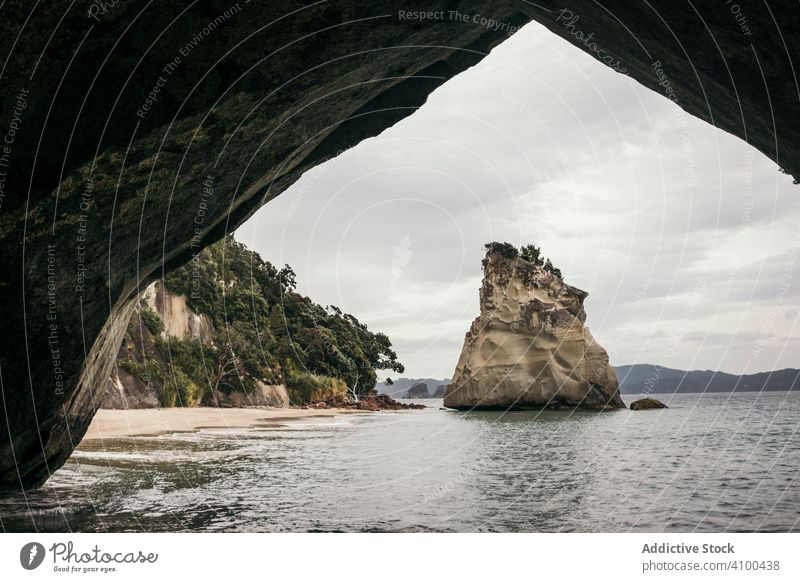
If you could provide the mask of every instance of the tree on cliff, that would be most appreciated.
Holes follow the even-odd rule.
[[[554,266],[549,258],[547,258],[544,265],[544,270],[560,278],[563,276],[560,270]]]
[[[376,370],[391,370],[402,374],[404,370],[386,334],[372,332],[354,316],[334,306],[324,307],[296,292],[296,274],[288,264],[279,270],[230,236],[200,253],[187,265],[169,274],[163,281],[167,291],[187,296],[187,305],[196,312],[209,315],[216,331],[212,346],[206,347],[208,369],[203,378],[197,378],[195,363],[186,366],[192,368],[194,380],[219,385],[222,389],[249,392],[257,381],[272,383],[285,379],[290,386],[294,382],[305,387],[322,383],[326,377],[344,381],[350,389],[361,395],[374,388],[377,380]],[[303,374],[315,374],[313,382],[301,381]],[[196,353],[193,351],[175,349],[179,353]],[[171,343],[185,341],[173,338]]]
[[[493,253],[497,253],[506,258],[511,259],[517,258],[519,256],[519,252],[517,248],[509,243],[505,242],[490,242],[485,245],[488,254]]]
[[[541,249],[533,244],[528,244],[522,246],[520,250],[520,257],[523,259],[535,264],[536,265],[541,266],[543,262],[541,258]]]
[[[508,259],[513,259],[520,258],[531,263],[560,278],[562,277],[561,270],[554,266],[550,259],[542,257],[540,247],[530,244],[522,245],[519,250],[514,246],[506,242],[491,242],[484,245],[488,254],[496,253]]]

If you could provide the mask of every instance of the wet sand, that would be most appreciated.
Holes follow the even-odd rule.
[[[180,432],[191,432],[203,429],[244,428],[261,426],[283,421],[319,417],[331,417],[341,414],[360,412],[346,409],[242,408],[223,408],[201,407],[192,408],[137,409],[129,410],[99,410],[92,422],[84,438],[91,439],[116,438],[138,436],[152,436]]]

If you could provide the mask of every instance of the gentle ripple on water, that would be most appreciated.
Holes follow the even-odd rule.
[[[82,443],[66,466],[58,471],[43,489],[0,499],[0,524],[4,531],[711,531],[794,531],[800,522],[800,496],[795,482],[800,459],[797,430],[800,419],[800,393],[667,395],[669,409],[633,412],[459,412],[439,410],[441,401],[427,401],[428,410],[343,415],[332,419],[310,419],[258,430],[214,431]]]

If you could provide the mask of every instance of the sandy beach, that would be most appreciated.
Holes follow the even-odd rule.
[[[332,417],[338,414],[346,414],[360,411],[344,409],[220,408],[180,408],[113,410],[102,409],[97,412],[84,438],[89,439],[115,438],[137,436],[155,436],[169,433],[193,431],[210,428],[242,428],[255,427],[282,421],[318,417]]]

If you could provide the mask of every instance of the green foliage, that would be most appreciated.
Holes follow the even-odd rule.
[[[547,258],[543,268],[546,271],[560,278],[562,277],[561,271],[552,264],[551,259]]]
[[[149,305],[146,301],[142,300],[140,303],[139,316],[143,324],[153,336],[159,336],[165,329],[163,322],[159,316]]]
[[[202,390],[181,368],[171,365],[158,396],[160,404],[165,407],[182,406],[193,406],[199,403],[202,397]]]
[[[212,396],[212,386],[209,379],[217,361],[218,355],[215,347],[207,344],[197,338],[187,337],[181,338],[169,337],[156,339],[156,344],[168,362],[165,386],[166,397],[168,401],[174,396],[179,403],[188,400],[196,403],[210,400]],[[161,405],[168,406],[163,401]]]
[[[118,361],[118,366],[133,376],[138,378],[147,384],[156,381],[161,381],[163,377],[161,366],[156,359],[146,356],[142,362],[132,359],[123,359]]]
[[[229,236],[195,256],[190,263],[167,276],[164,281],[167,291],[187,295],[189,308],[210,316],[216,330],[213,351],[206,347],[201,359],[205,364],[205,384],[213,386],[217,378],[221,391],[252,391],[256,379],[273,384],[285,377],[287,384],[294,382],[296,392],[301,398],[324,385],[333,390],[332,379],[338,379],[337,389],[352,387],[362,394],[374,387],[377,381],[376,370],[385,369],[402,373],[404,369],[385,334],[372,332],[354,317],[333,306],[325,308],[296,292],[296,275],[289,265],[278,269]],[[168,345],[174,363],[199,385],[198,349],[178,345],[175,340]],[[234,371],[218,378],[221,368],[229,369],[232,360]],[[285,370],[291,365],[295,371],[291,380]]]
[[[532,244],[523,245],[520,250],[520,257],[523,259],[540,266],[542,265],[541,253],[541,249]]]
[[[167,408],[174,407],[177,405],[177,392],[170,386],[166,385],[162,385],[160,390],[158,392],[158,399],[160,406]]]
[[[487,256],[492,253],[496,253],[508,259],[520,258],[531,263],[556,276],[562,279],[562,274],[560,270],[554,266],[549,258],[545,259],[541,254],[541,249],[533,244],[527,244],[522,246],[519,250],[509,243],[490,242],[485,245],[487,252]]]
[[[490,242],[485,245],[488,254],[492,253],[496,253],[508,259],[514,259],[519,256],[519,252],[516,247],[506,242],[498,243],[500,242]]]
[[[118,366],[133,376],[140,377],[141,364],[131,359],[123,359],[118,361]]]
[[[347,395],[347,386],[343,380],[329,376],[291,369],[286,375],[286,385],[292,402],[330,401],[343,400]],[[289,367],[294,368],[290,363]]]

